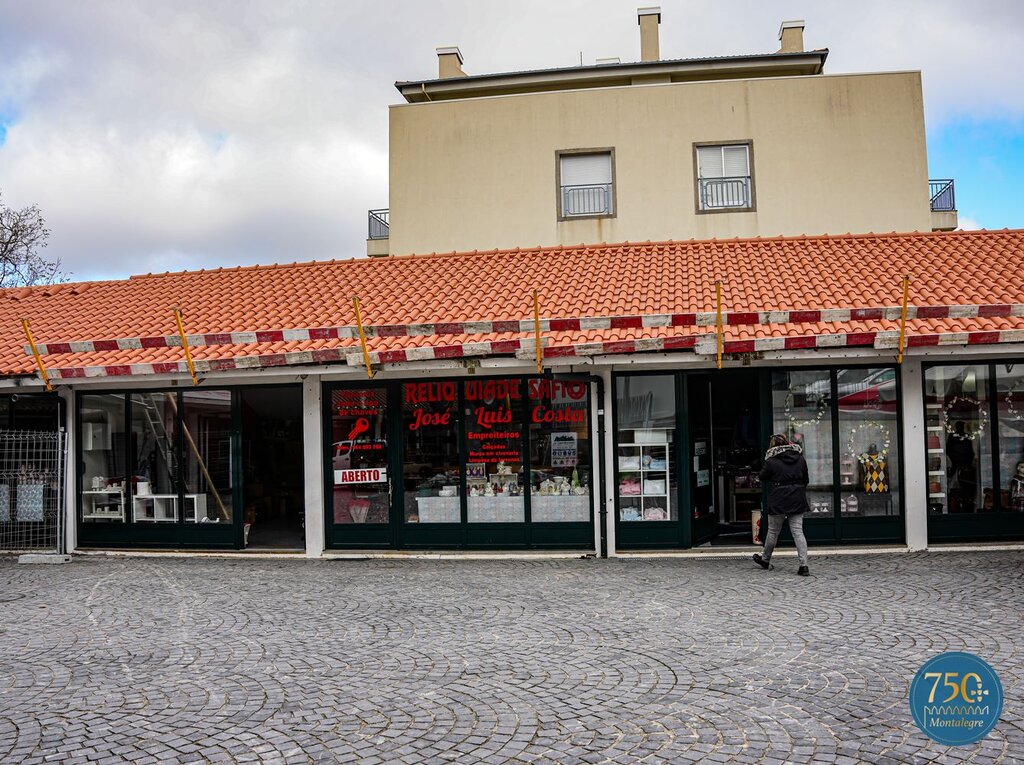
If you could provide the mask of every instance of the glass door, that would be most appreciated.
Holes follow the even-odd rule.
[[[713,467],[712,394],[710,379],[707,375],[690,375],[686,382],[689,437],[689,456],[685,468],[689,473],[689,484],[691,536],[690,545],[696,546],[706,543],[716,536],[718,518],[715,505],[715,479]]]
[[[462,498],[464,491],[460,458],[459,384],[454,380],[400,384],[401,404],[401,456],[400,535],[396,543],[403,547],[457,547],[464,544],[464,514]]]
[[[392,513],[393,477],[388,420],[388,389],[382,386],[355,388],[337,388],[329,390],[329,419],[324,431],[330,436],[327,484],[329,488],[328,519],[328,545],[344,547],[384,547],[393,545]]]

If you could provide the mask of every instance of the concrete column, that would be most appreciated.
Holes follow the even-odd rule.
[[[604,412],[604,419],[605,429],[603,442],[601,446],[605,472],[605,529],[608,557],[616,557],[615,516],[615,498],[616,494],[615,477],[615,463],[613,405],[613,393],[611,370],[602,370],[599,374],[603,381],[604,393],[604,399],[601,405]]]
[[[303,382],[303,426],[305,526],[306,553],[308,557],[319,557],[325,549],[325,529],[324,525],[325,509],[323,463],[324,458],[323,444],[321,397],[321,383],[319,377],[309,376]]]
[[[901,368],[903,447],[903,470],[901,476],[905,507],[905,532],[908,549],[915,551],[928,549],[927,456],[926,452],[924,395],[920,360],[906,358]]]
[[[63,403],[65,416],[62,422],[66,434],[65,447],[64,501],[65,522],[64,527],[65,553],[73,553],[77,546],[77,472],[78,466],[75,459],[76,449],[76,438],[77,424],[75,420],[74,394],[72,389],[63,386],[57,391]]]

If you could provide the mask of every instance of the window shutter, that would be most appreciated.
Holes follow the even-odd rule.
[[[612,183],[612,177],[611,158],[609,153],[562,155],[560,159],[561,163],[561,186],[601,185]]]
[[[724,176],[723,167],[722,146],[707,146],[705,147],[698,147],[697,151],[698,165],[698,178],[719,178]]]
[[[743,145],[736,146],[727,146],[723,147],[724,161],[724,177],[745,177],[749,175],[748,155],[747,146]]]

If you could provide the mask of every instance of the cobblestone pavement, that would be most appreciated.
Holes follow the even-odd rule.
[[[0,559],[0,762],[118,762],[417,763],[860,762],[1024,762],[1024,556],[1019,552],[816,557],[810,580],[794,576],[795,559],[780,558],[778,571],[764,573],[747,560],[339,561],[116,558],[80,559],[67,566],[22,566]],[[945,650],[970,650],[988,660],[1001,676],[1007,702],[998,729],[976,746],[952,749],[933,743],[914,727],[907,705],[908,682],[925,659]]]

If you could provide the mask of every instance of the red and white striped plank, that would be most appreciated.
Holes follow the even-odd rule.
[[[718,322],[715,311],[544,319],[540,320],[540,332],[552,332],[683,327],[694,326],[714,327]],[[752,312],[735,311],[723,312],[723,324],[729,326],[844,322],[874,320],[899,321],[903,309],[899,306],[869,308],[788,310]],[[326,327],[187,334],[186,338],[190,347],[229,345],[245,345],[359,338],[357,326],[343,325]],[[440,336],[507,333],[512,334],[533,333],[535,329],[533,320],[506,320],[368,325],[364,327],[367,338]],[[181,337],[175,335],[37,343],[37,349],[41,355],[100,352],[181,347]],[[908,319],[956,319],[1024,317],[1024,304],[976,304],[972,305],[908,306]],[[24,345],[25,355],[32,355],[31,346]]]
[[[783,350],[806,350],[851,347],[870,347],[880,350],[894,350],[898,345],[899,331],[886,330],[875,332],[836,333],[776,338],[762,338],[743,340],[725,340],[722,352],[730,354]],[[543,348],[545,359],[605,355],[692,350],[698,355],[712,356],[717,353],[716,334],[583,343]],[[346,363],[351,366],[363,366],[362,352],[346,347],[195,361],[196,372],[207,373],[314,364]],[[514,340],[402,349],[372,353],[370,362],[374,365],[487,355],[515,355],[522,358],[532,358],[535,351],[532,340]],[[186,374],[188,370],[186,361],[97,366],[49,369],[50,378],[66,380],[103,377],[129,377],[160,374]],[[907,334],[907,347],[983,345],[1024,342],[1024,330],[1010,330]]]

